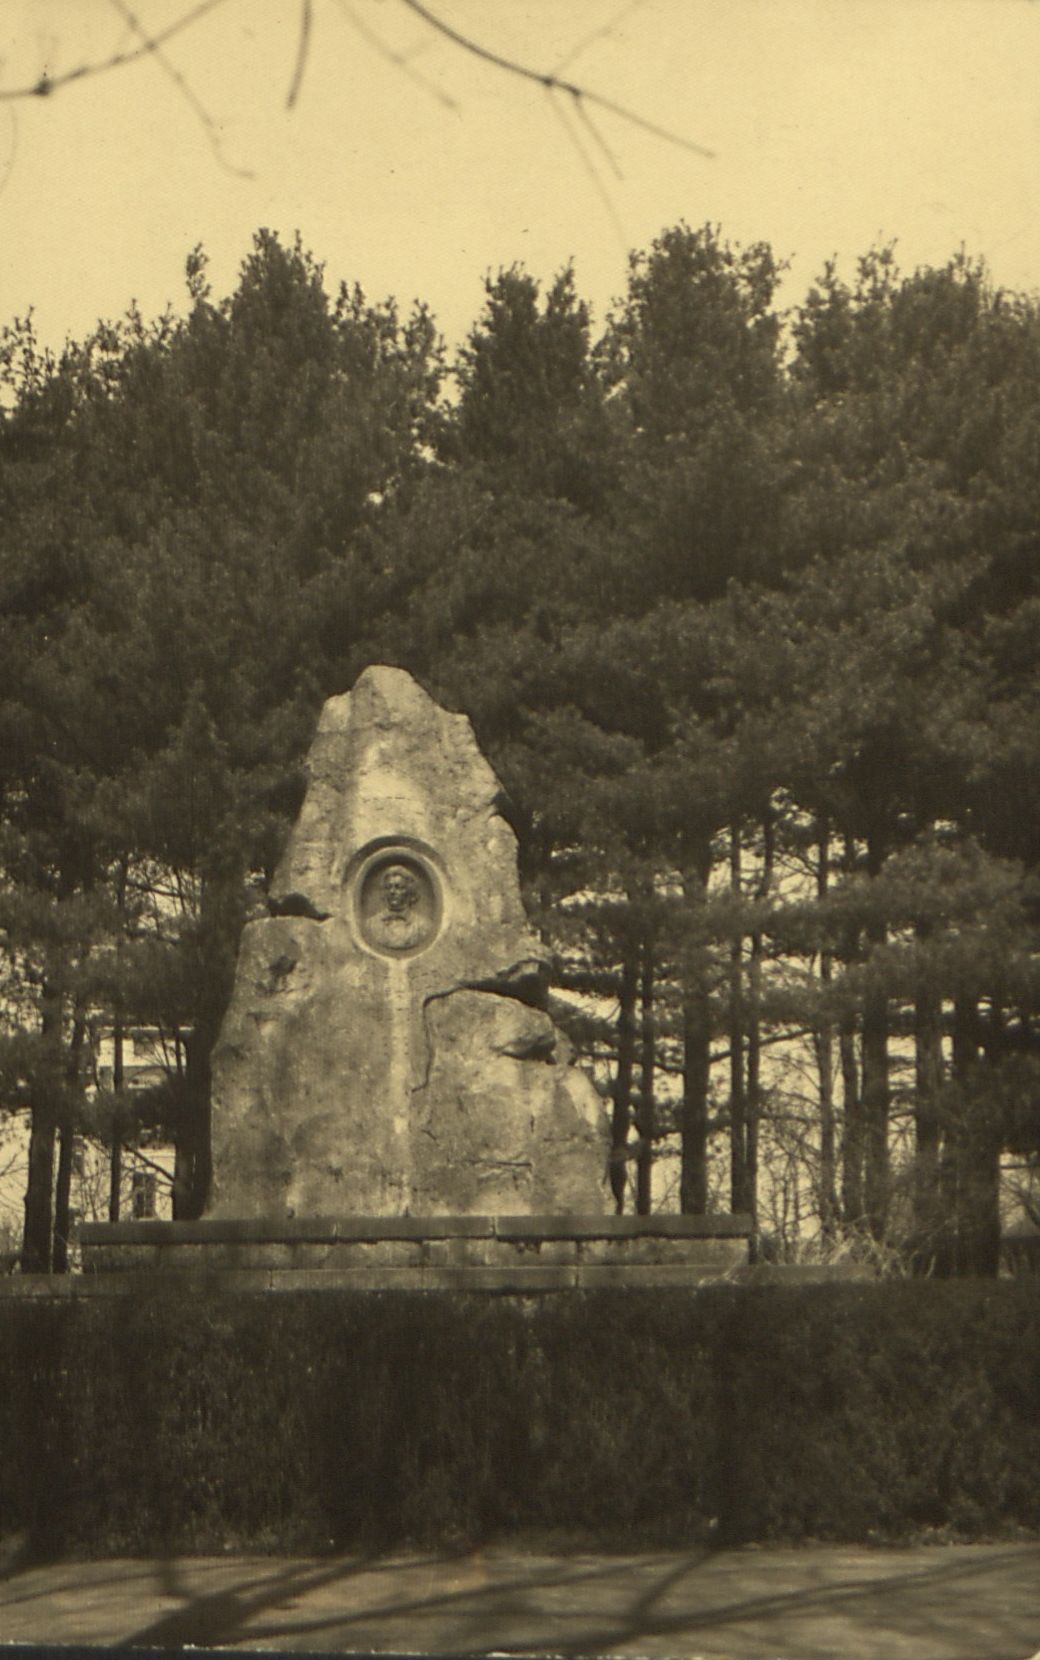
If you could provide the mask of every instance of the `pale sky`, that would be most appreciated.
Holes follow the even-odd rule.
[[[735,243],[765,240],[792,266],[783,297],[796,302],[831,254],[846,275],[874,241],[895,239],[903,268],[944,261],[961,246],[987,260],[998,284],[1040,290],[1040,4],[1037,0],[532,0],[428,0],[444,21],[535,68],[553,69],[578,46],[564,73],[716,153],[710,160],[590,110],[621,179],[591,133],[578,126],[585,161],[546,92],[465,55],[395,0],[312,0],[311,42],[296,108],[286,110],[300,27],[301,0],[224,0],[166,47],[168,71],[152,58],[63,87],[48,97],[0,104],[0,323],[33,307],[42,337],[55,346],[137,301],[147,316],[184,299],[184,258],[197,241],[208,250],[216,294],[228,292],[258,225],[301,235],[331,280],[358,281],[371,298],[426,299],[449,340],[458,340],[480,311],[483,273],[517,261],[545,280],[570,259],[599,324],[625,284],[626,254],[682,218],[695,227],[711,220]],[[192,7],[192,1],[107,0],[0,0],[0,92],[133,44],[132,15],[153,33]]]

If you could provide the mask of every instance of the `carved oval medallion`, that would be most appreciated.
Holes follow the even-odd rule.
[[[431,867],[410,848],[388,847],[369,859],[358,874],[355,901],[361,936],[370,948],[394,957],[419,952],[434,939],[440,924],[441,903],[436,877]]]

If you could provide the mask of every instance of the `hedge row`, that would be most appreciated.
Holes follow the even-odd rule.
[[[23,1534],[38,1551],[213,1550],[229,1543],[285,1549],[430,1540],[470,1542],[512,1530],[566,1529],[609,1543],[820,1538],[839,1540],[896,1539],[936,1526],[966,1538],[1040,1524],[1040,1281],[708,1288],[697,1292],[605,1292],[534,1299],[328,1292],[46,1303],[0,1300],[0,1534]]]

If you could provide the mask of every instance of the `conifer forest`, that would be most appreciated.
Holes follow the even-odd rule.
[[[117,1216],[120,1162],[133,1148],[174,1147],[173,1213],[198,1216],[208,1185],[209,1058],[229,995],[240,932],[263,897],[302,791],[301,766],[320,704],[373,662],[404,666],[448,707],[465,711],[502,782],[531,913],[554,952],[553,1008],[598,1082],[611,1125],[610,1180],[618,1209],[752,1212],[761,1253],[869,1262],[896,1273],[996,1274],[1009,1169],[1035,1211],[1040,1115],[1040,301],[994,288],[983,266],[964,258],[905,274],[888,247],[868,249],[849,280],[826,267],[799,305],[781,313],[774,255],[680,223],[630,259],[626,292],[594,323],[569,270],[543,281],[518,266],[488,278],[484,308],[460,350],[448,352],[433,317],[334,286],[304,247],[259,231],[231,295],[213,295],[202,249],[189,259],[183,304],[154,319],[132,312],[55,353],[40,345],[30,316],[0,331],[0,1125],[27,1127],[23,1268],[67,1267],[76,1149],[92,1142],[111,1164]],[[169,1060],[161,1082],[131,1090],[119,1072],[120,1035],[147,1027]],[[95,1054],[104,1031],[117,1063],[100,1088]]]

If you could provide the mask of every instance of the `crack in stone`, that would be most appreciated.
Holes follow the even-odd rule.
[[[468,991],[519,1001],[529,1007],[544,1008],[544,995],[547,988],[548,970],[541,958],[523,958],[498,974],[480,979],[460,981],[442,990],[429,993],[422,999],[421,1016],[426,1055],[422,1082],[411,1086],[411,1094],[418,1094],[428,1087],[435,1059],[435,1043],[429,1017],[431,1004]],[[540,1048],[544,1051],[548,1048],[548,1038],[530,1039],[531,1047],[528,1053],[514,1053],[510,1045],[503,1046],[495,1052],[518,1059],[553,1063],[551,1054],[535,1052]],[[542,1003],[533,1002],[531,993],[540,989]],[[550,1045],[554,1052],[556,1039],[553,1032]]]

